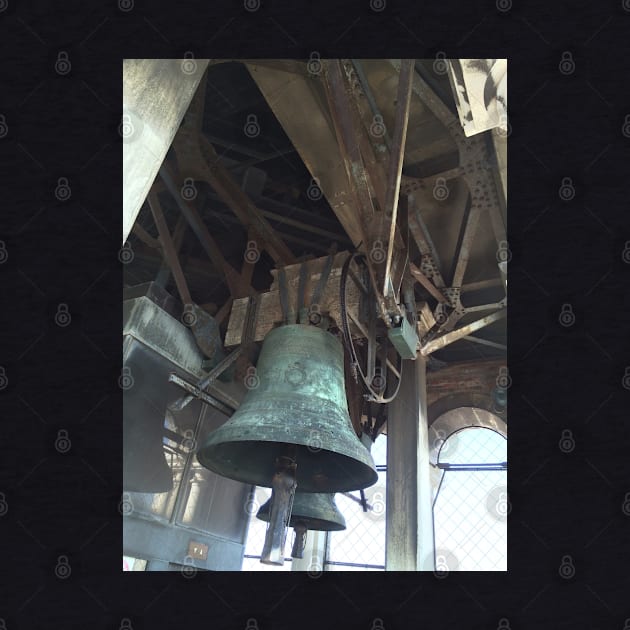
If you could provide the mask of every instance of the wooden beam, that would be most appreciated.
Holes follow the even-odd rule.
[[[218,156],[209,141],[201,135],[199,139],[201,151],[204,161],[201,167],[204,178],[214,189],[247,229],[252,228],[257,232],[264,241],[266,249],[277,264],[282,266],[294,263],[295,259],[293,254],[271,226],[260,210],[233,180],[229,172],[218,160]]]
[[[241,276],[244,282],[250,285],[255,267],[260,255],[258,249],[254,250],[255,249],[249,249],[249,244],[254,243],[257,249],[258,244],[256,241],[256,233],[251,227],[248,231],[248,249],[245,250],[243,263],[241,269]]]
[[[187,225],[185,218],[181,215],[180,215],[175,227],[172,238],[176,254],[179,256],[180,250],[183,243],[185,232]],[[166,287],[172,271],[164,259],[163,260],[155,280],[161,287]],[[159,192],[155,186],[151,189],[159,199]],[[180,263],[183,269],[185,266],[180,257]],[[162,184],[164,183],[160,180],[157,180]]]
[[[233,298],[231,296],[226,302],[217,312],[215,316],[215,320],[219,326],[221,325],[227,315],[230,313],[233,302]]]
[[[141,241],[150,247],[159,250],[161,246],[159,240],[153,237],[136,221],[133,226],[132,231]]]
[[[200,215],[190,201],[184,199],[180,194],[181,182],[168,163],[164,162],[160,169],[160,174],[172,196],[198,238],[202,246],[217,269],[221,270],[225,274],[226,282],[233,297],[244,297],[250,294],[254,290],[242,278],[240,274],[229,264],[223,256],[220,249],[208,230]]]

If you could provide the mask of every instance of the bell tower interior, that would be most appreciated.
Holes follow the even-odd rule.
[[[123,288],[123,484],[121,500],[124,570],[183,571],[293,570],[315,573],[332,570],[435,571],[506,570],[507,468],[507,270],[511,255],[506,233],[507,191],[507,59],[322,59],[303,60],[197,59],[126,59],[123,68]],[[462,534],[468,520],[490,543],[483,555],[470,552]],[[470,516],[456,523],[456,515],[472,504]]]

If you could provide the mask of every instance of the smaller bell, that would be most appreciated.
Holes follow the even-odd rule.
[[[334,498],[334,494],[320,493],[302,493],[296,492],[294,497],[289,526],[294,528],[296,523],[301,521],[306,525],[307,529],[321,531],[339,531],[347,529],[344,517],[337,507]],[[257,514],[258,519],[268,522],[270,513],[271,498],[261,506]]]
[[[334,500],[334,494],[324,493],[295,493],[288,526],[295,528],[295,539],[292,552],[292,558],[302,558],[302,554],[305,544],[307,530],[326,531],[339,531],[347,529],[345,519],[337,507]],[[272,501],[271,497],[258,511],[257,518],[264,521],[269,522]]]

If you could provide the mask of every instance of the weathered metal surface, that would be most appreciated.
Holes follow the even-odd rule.
[[[427,276],[414,264],[410,262],[409,269],[411,274],[439,303],[446,303],[447,299],[443,294]]]
[[[500,311],[487,316],[481,319],[466,325],[460,328],[444,334],[422,346],[420,353],[425,356],[453,342],[463,338],[473,332],[491,324],[507,316],[506,308]]]
[[[350,193],[348,179],[322,87],[314,84],[313,79],[307,75],[305,65],[295,61],[286,63],[284,68],[280,69],[258,60],[245,63],[249,72],[308,169],[314,181],[322,191],[355,247],[365,240],[361,227],[356,218],[356,208],[354,199]],[[297,109],[294,103],[301,103]]]
[[[480,338],[472,335],[468,335],[464,338],[468,341],[494,348],[503,351],[507,351],[507,345],[498,343]]]
[[[360,134],[356,119],[353,113],[353,105],[346,86],[341,61],[337,60],[329,60],[325,68],[326,93],[334,127],[348,180],[353,195],[355,195],[359,214],[359,222],[364,226],[362,219],[366,216],[368,220],[376,213],[370,192],[373,189],[364,165],[357,140]]]
[[[390,168],[388,174],[386,198],[384,210],[390,221],[388,243],[382,292],[385,297],[390,296],[392,285],[390,281],[390,275],[398,212],[398,201],[405,150],[406,137],[409,118],[409,109],[411,97],[411,82],[414,70],[414,60],[402,60],[398,90],[394,132],[390,160]]]
[[[399,355],[404,359],[415,359],[417,352],[419,341],[416,331],[406,318],[402,318],[400,326],[389,328],[387,332],[389,338]]]
[[[163,161],[208,64],[208,59],[198,59],[184,67],[184,60],[170,59],[124,59],[123,64],[123,116],[121,124],[123,139],[123,225],[122,242],[126,241],[142,205]]]
[[[167,402],[177,395],[177,387],[168,384],[168,374],[174,371],[183,377],[201,375],[201,355],[190,332],[149,297],[143,296],[123,301],[123,368],[120,382],[124,390],[123,399],[123,486],[125,490],[137,492],[164,492],[172,489],[172,474],[164,456],[162,442]]]
[[[232,352],[218,363],[205,377],[198,382],[194,389],[193,395],[187,395],[182,397],[169,406],[174,411],[179,411],[191,402],[195,396],[198,396],[226,370],[243,352],[245,346],[240,346]],[[237,405],[232,408],[234,410],[239,406]]]
[[[250,232],[255,232],[261,248],[266,249],[277,264],[288,264],[295,259],[278,232],[273,229],[262,213],[251,201],[248,196],[233,180],[227,169],[218,162],[218,157],[208,138],[202,132],[205,98],[205,83],[202,83],[173,142],[173,148],[177,157],[181,171],[186,173],[190,178],[208,182],[233,212],[243,226]],[[254,156],[261,159],[270,157],[253,152]],[[231,281],[242,287],[236,278],[232,277]],[[240,146],[239,150],[246,150]]]
[[[186,324],[190,326],[196,341],[199,347],[207,358],[213,359],[222,355],[222,349],[219,326],[212,316],[193,302],[189,290],[177,253],[176,247],[170,234],[156,193],[152,191],[149,194],[149,204],[158,229],[165,259],[173,275],[181,298],[185,308]]]
[[[289,526],[294,527],[300,523],[304,524],[308,530],[327,531],[340,531],[346,529],[345,519],[335,503],[334,494],[328,493],[306,493],[296,492],[294,497]],[[271,499],[260,507],[256,517],[268,523],[271,504]]]
[[[352,427],[347,408],[344,385],[343,350],[338,340],[331,334],[315,326],[291,325],[278,327],[268,334],[263,345],[250,389],[238,410],[226,424],[209,436],[197,455],[202,465],[224,476],[265,487],[270,487],[276,458],[280,457],[286,444],[296,444],[297,482],[301,492],[333,492],[364,488],[375,482],[377,478],[372,457],[357,437]]]
[[[497,188],[497,183],[493,176],[492,160],[485,143],[485,138],[480,136],[466,137],[459,121],[420,75],[416,72],[414,76],[412,89],[423,101],[429,109],[448,130],[458,149],[459,155],[459,167],[463,169],[465,178],[471,192],[476,185],[484,191],[483,207],[487,211],[497,244],[506,240],[505,220]],[[400,61],[393,59],[389,61],[395,69],[400,69]],[[501,159],[505,162],[506,154]]]
[[[272,488],[271,505],[264,544],[260,560],[262,564],[280,565],[284,564],[286,537],[295,493],[296,483],[295,479],[296,465],[294,457],[296,449],[293,445],[286,449],[288,456],[277,458],[276,463],[277,468],[272,480]]]
[[[427,412],[426,407],[426,361],[420,356],[416,361],[407,361],[404,367],[400,392],[390,406],[388,416],[386,510],[386,571],[429,571],[434,569],[434,547]]]
[[[178,376],[178,375],[172,372],[169,376],[168,381],[177,385],[189,393],[189,397],[191,401],[196,398],[214,407],[229,416],[238,408],[238,404],[235,400],[230,406],[224,404],[219,400],[208,394],[199,387]],[[181,411],[185,405],[178,409],[177,400],[169,407],[174,411]]]
[[[482,208],[481,200],[474,192],[470,208],[465,214],[461,228],[459,244],[455,259],[455,265],[450,285],[452,287],[461,287],[470,256],[471,251]]]

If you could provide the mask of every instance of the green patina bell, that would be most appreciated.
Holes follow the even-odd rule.
[[[243,482],[271,488],[277,460],[289,452],[296,463],[295,479],[300,493],[331,493],[362,489],[374,484],[378,477],[372,457],[355,433],[348,413],[344,382],[343,348],[335,336],[316,326],[293,324],[273,329],[265,337],[255,373],[245,382],[250,388],[239,408],[227,422],[209,435],[197,454],[200,464],[218,474]]]
[[[294,497],[289,524],[290,527],[295,527],[301,524],[308,530],[327,531],[339,531],[347,529],[345,519],[337,507],[334,498],[334,494],[328,493],[296,493]],[[259,510],[257,514],[258,519],[268,522],[270,517],[271,498]]]
[[[327,531],[340,531],[346,529],[345,519],[337,507],[334,500],[334,493],[295,493],[288,526],[293,527],[295,534],[294,544],[291,555],[294,558],[302,558],[308,530]],[[264,521],[269,522],[271,517],[273,496],[258,511],[257,518]],[[269,557],[263,556],[260,561],[270,564],[280,564],[280,562],[269,562]]]

